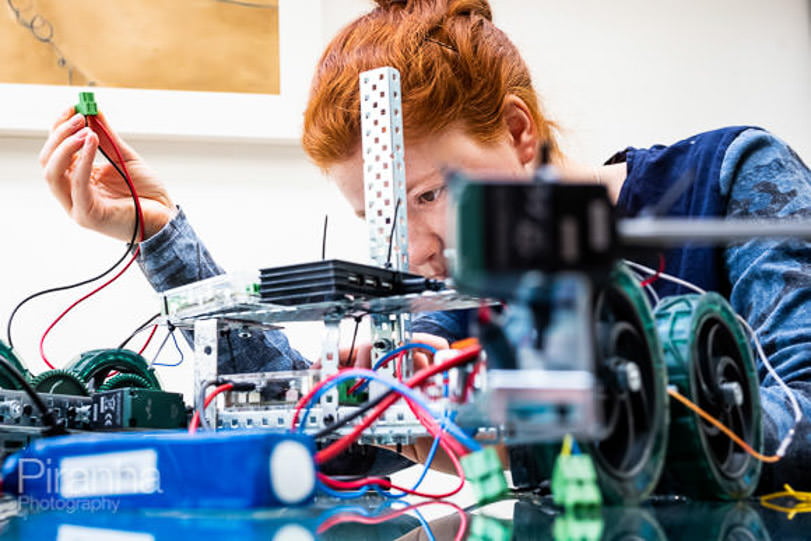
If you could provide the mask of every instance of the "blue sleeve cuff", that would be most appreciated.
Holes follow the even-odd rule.
[[[215,262],[189,223],[182,209],[178,208],[178,214],[157,233],[140,244],[138,263],[152,287],[159,292],[221,274],[225,272]]]

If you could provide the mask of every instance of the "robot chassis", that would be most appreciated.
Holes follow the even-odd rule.
[[[174,325],[194,329],[195,393],[219,377],[252,384],[254,392],[230,392],[206,413],[209,424],[219,430],[290,427],[296,402],[318,382],[339,372],[340,321],[367,314],[371,322],[372,362],[409,340],[411,315],[426,311],[482,308],[492,298],[510,301],[507,312],[479,321],[477,335],[485,351],[486,369],[478,378],[474,395],[462,404],[437,396],[427,396],[436,406],[458,409],[457,421],[482,437],[509,444],[514,485],[531,488],[548,479],[563,436],[571,433],[592,456],[604,499],[614,503],[636,503],[656,492],[676,492],[697,498],[734,499],[749,496],[757,484],[762,464],[734,444],[726,435],[668,396],[668,388],[675,389],[725,424],[756,450],[763,448],[758,379],[749,341],[727,301],[713,293],[662,298],[655,306],[619,255],[626,247],[663,247],[694,240],[713,244],[761,237],[811,237],[805,224],[731,222],[718,220],[689,221],[654,218],[616,220],[603,186],[560,183],[551,168],[540,168],[533,183],[475,180],[451,173],[448,181],[456,206],[456,247],[451,259],[456,289],[338,299],[304,297],[304,302],[277,304],[258,299],[253,282],[223,275],[163,293],[164,316]],[[371,258],[378,267],[399,273],[408,272],[408,235],[399,72],[387,67],[360,74],[366,216]],[[218,339],[227,328],[272,327],[293,321],[324,321],[321,369],[288,372],[217,374]],[[405,405],[397,403],[363,435],[358,443],[407,444],[428,433]],[[303,422],[307,433],[316,433],[358,410],[358,402],[336,388],[324,394]],[[457,396],[467,368],[456,368],[450,379]],[[374,381],[368,387],[369,400],[388,390]],[[357,420],[335,430],[330,437],[340,437],[353,429]],[[402,368],[406,377],[414,369],[408,356]],[[393,378],[393,362],[378,371]]]

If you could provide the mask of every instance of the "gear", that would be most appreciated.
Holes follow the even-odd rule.
[[[56,369],[44,372],[31,379],[31,385],[37,392],[42,393],[70,395],[77,396],[89,396],[90,394],[86,386],[77,376],[70,372],[65,370]]]
[[[10,365],[26,378],[30,378],[30,373],[25,368],[22,363],[14,353],[4,342],[0,341],[0,355],[7,360]],[[21,390],[22,388],[18,380],[11,375],[8,368],[4,365],[0,364],[0,388],[14,390]]]
[[[144,378],[135,374],[118,374],[105,381],[98,389],[99,392],[126,388],[134,388],[151,389],[151,383]]]
[[[148,382],[150,389],[160,390],[161,386],[155,374],[154,369],[149,368],[148,364],[142,356],[132,351],[123,349],[98,349],[83,353],[68,365],[67,369],[84,381],[90,389],[100,389],[112,371],[116,371],[122,374],[130,374],[139,376]]]

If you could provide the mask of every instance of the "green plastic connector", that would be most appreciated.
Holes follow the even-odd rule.
[[[348,393],[349,389],[353,387],[357,380],[353,379],[345,380],[338,384],[339,402],[340,405],[361,405],[368,402],[368,391],[364,390],[357,390],[352,394]]]
[[[467,480],[470,484],[477,503],[481,505],[499,499],[509,491],[502,464],[494,447],[487,447],[479,451],[474,452],[462,457],[460,461]]]
[[[598,510],[591,512],[564,513],[555,518],[553,529],[553,536],[555,541],[597,541],[602,538],[604,526],[602,515]]]
[[[94,116],[98,114],[98,108],[94,98],[94,92],[79,92],[79,103],[75,106],[76,112],[86,116]]]
[[[511,541],[513,538],[513,530],[512,523],[484,515],[478,514],[474,514],[466,538],[469,541]]]
[[[554,502],[568,512],[585,508],[602,506],[602,498],[597,479],[596,470],[589,454],[576,454],[572,455],[560,454],[557,459],[554,466],[551,482],[551,488]]]

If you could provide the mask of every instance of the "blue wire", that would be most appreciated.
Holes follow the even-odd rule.
[[[401,352],[414,349],[420,349],[425,350],[434,355],[438,351],[434,347],[424,343],[412,342],[394,349],[379,359],[372,368],[373,371],[377,371],[381,367]],[[365,382],[355,390],[356,393],[364,390],[368,386],[368,382]]]
[[[179,353],[180,357],[179,361],[173,364],[170,364],[154,362],[153,361],[152,366],[176,367],[184,362],[184,355],[180,347],[175,336],[174,331],[170,331],[170,335],[174,343],[176,349]]]
[[[429,541],[435,541],[435,538],[433,534],[432,530],[430,526],[425,518],[419,510],[415,508],[414,511],[418,520],[421,524],[424,530]]]
[[[400,353],[406,351],[413,349],[421,349],[427,351],[432,354],[436,354],[437,349],[427,344],[423,343],[412,342],[394,349],[379,359],[375,364],[372,369],[374,371],[378,370],[381,366]]]
[[[372,371],[365,369],[351,369],[343,371],[336,376],[313,396],[304,413],[299,423],[298,431],[303,431],[313,405],[318,401],[323,394],[343,381],[360,377],[380,382],[388,386],[397,392],[418,404],[431,416],[439,420],[439,416],[435,414],[426,401],[412,389],[399,382],[385,378]],[[454,436],[459,442],[472,451],[478,451],[482,449],[481,445],[468,435],[455,423],[448,421],[447,426],[448,432]]]

